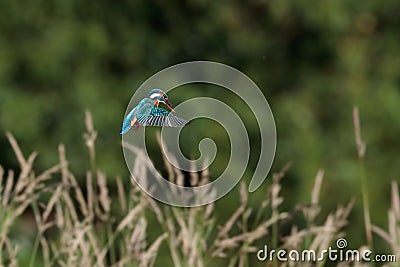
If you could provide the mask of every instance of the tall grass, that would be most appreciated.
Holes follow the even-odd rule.
[[[356,144],[359,163],[359,168],[361,184],[361,188],[363,201],[363,209],[365,228],[367,242],[370,248],[373,249],[373,245],[372,228],[370,213],[369,202],[369,198],[367,180],[365,173],[364,159],[366,150],[366,146],[361,137],[361,128],[360,123],[359,112],[358,107],[353,107],[353,120],[355,136],[355,140]]]
[[[58,146],[58,163],[41,173],[37,173],[33,167],[37,152],[25,156],[11,133],[6,134],[9,142],[19,163],[20,170],[7,170],[0,165],[0,266],[19,266],[24,255],[23,244],[19,243],[20,236],[11,229],[22,222],[27,214],[33,214],[36,237],[32,240],[29,258],[30,266],[164,266],[171,265],[180,267],[193,266],[265,266],[265,263],[256,261],[256,252],[267,243],[275,249],[313,249],[320,252],[330,246],[335,246],[335,240],[345,235],[344,230],[354,202],[339,207],[323,216],[319,200],[324,174],[323,169],[317,172],[309,203],[305,203],[288,211],[282,208],[285,197],[281,194],[281,181],[290,165],[285,166],[280,172],[273,174],[265,199],[257,206],[249,206],[247,188],[243,183],[238,187],[238,207],[225,222],[218,218],[216,203],[194,208],[178,208],[162,204],[149,197],[134,184],[127,186],[121,177],[108,178],[101,168],[96,168],[95,145],[97,135],[90,114],[86,112],[86,125],[87,131],[84,136],[91,164],[90,168],[84,177],[77,178],[70,169],[64,145]],[[387,231],[372,225],[371,229],[389,243],[392,252],[400,259],[400,203],[397,183],[392,183],[392,206],[389,212],[389,225]],[[277,266],[326,266],[327,262],[312,263],[306,262],[279,262],[275,260],[273,264]],[[166,162],[166,168],[177,184],[182,179],[183,174]],[[207,171],[200,174],[192,173],[191,179],[205,184],[209,179]],[[302,213],[304,223],[297,224],[293,217]],[[77,181],[85,181],[82,185]]]

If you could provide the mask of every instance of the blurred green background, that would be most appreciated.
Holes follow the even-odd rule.
[[[151,75],[168,66],[192,60],[210,60],[230,65],[245,73],[257,83],[270,103],[276,121],[278,141],[276,155],[272,171],[277,171],[290,160],[292,165],[284,181],[285,204],[289,208],[308,201],[316,172],[320,168],[325,169],[325,179],[321,194],[322,206],[331,209],[355,197],[356,201],[347,233],[353,247],[365,243],[362,214],[361,191],[357,156],[352,123],[352,107],[359,106],[362,125],[362,134],[367,147],[365,163],[370,195],[372,222],[385,228],[387,224],[387,211],[390,201],[390,180],[399,180],[400,112],[400,2],[392,0],[382,1],[336,1],[284,1],[280,0],[222,1],[201,0],[183,1],[86,1],[68,0],[46,1],[11,1],[1,0],[0,14],[0,163],[8,168],[17,167],[17,163],[3,132],[8,131],[13,133],[26,153],[36,150],[40,153],[36,167],[39,171],[57,162],[57,144],[66,144],[68,158],[78,177],[83,177],[90,164],[83,144],[84,110],[91,110],[99,135],[97,145],[97,164],[111,178],[116,175],[128,176],[118,133],[128,103],[136,88]],[[221,98],[221,92],[207,85],[194,85],[182,90],[171,91],[171,102],[177,104],[194,96],[212,96]],[[199,132],[199,136],[219,136],[226,141],[221,128],[209,126]],[[227,93],[224,99],[239,111],[249,112],[238,99]],[[261,191],[252,194],[250,201],[256,203],[262,200],[270,181],[266,180]],[[258,131],[251,122],[248,126],[253,139],[252,146],[257,148]],[[227,207],[220,216],[227,217],[237,203],[222,200]],[[250,168],[255,166],[257,157],[253,155]],[[196,154],[198,141],[192,140]]]

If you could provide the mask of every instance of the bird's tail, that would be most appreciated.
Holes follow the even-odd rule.
[[[121,135],[127,132],[128,132],[131,127],[130,124],[126,123],[125,122],[122,126],[122,127],[119,133]]]

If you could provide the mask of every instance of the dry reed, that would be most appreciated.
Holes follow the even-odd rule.
[[[353,201],[345,206],[340,206],[322,219],[320,212],[321,208],[319,202],[324,174],[323,170],[318,171],[309,204],[300,206],[292,211],[284,211],[281,206],[284,201],[281,191],[281,182],[290,166],[286,165],[281,171],[273,175],[265,200],[259,206],[249,205],[245,183],[240,184],[238,207],[226,221],[217,220],[216,207],[214,203],[197,208],[179,208],[162,204],[149,197],[136,186],[125,182],[118,176],[114,179],[115,187],[110,186],[112,179],[108,179],[105,173],[96,168],[95,143],[97,134],[91,116],[87,111],[85,119],[87,131],[84,135],[91,165],[85,177],[79,180],[87,180],[83,187],[70,169],[66,155],[66,148],[62,145],[58,146],[59,162],[42,173],[36,174],[33,168],[36,151],[25,157],[15,139],[9,132],[6,135],[20,165],[19,174],[16,178],[17,171],[0,168],[0,266],[19,266],[22,249],[11,229],[15,225],[22,222],[25,214],[33,214],[35,221],[36,238],[32,245],[33,249],[29,256],[31,266],[146,266],[165,265],[160,258],[160,249],[168,248],[171,262],[176,266],[213,266],[222,262],[228,266],[249,266],[255,262],[255,252],[266,242],[270,242],[278,249],[314,249],[319,252],[332,245],[335,239],[344,235],[343,228],[347,224]],[[372,225],[371,229],[388,243],[393,254],[400,258],[400,203],[397,183],[392,183],[392,206],[388,214],[389,222],[387,231]],[[200,174],[191,172],[191,181],[193,185],[202,185],[209,181],[209,173],[206,169]],[[171,180],[182,184],[183,174],[165,161]],[[299,211],[304,215],[305,226],[299,226],[292,219],[292,214]],[[359,130],[356,129],[356,138],[359,149],[359,155],[364,155]],[[291,263],[275,262],[275,266],[295,266]],[[281,231],[282,226],[292,228],[288,234]],[[311,266],[306,262],[299,262],[296,266]],[[318,266],[322,266],[326,263],[322,262]]]

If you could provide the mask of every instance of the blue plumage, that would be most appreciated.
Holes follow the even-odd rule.
[[[131,110],[125,118],[122,125],[121,129],[120,134],[123,134],[129,131],[132,127],[135,129],[141,126],[150,126],[173,127],[182,127],[191,122],[178,117],[174,115],[166,110],[162,108],[158,107],[159,103],[163,103],[173,111],[174,111],[173,106],[169,103],[167,94],[159,89],[154,89],[149,92],[148,96],[140,101],[138,105]]]

